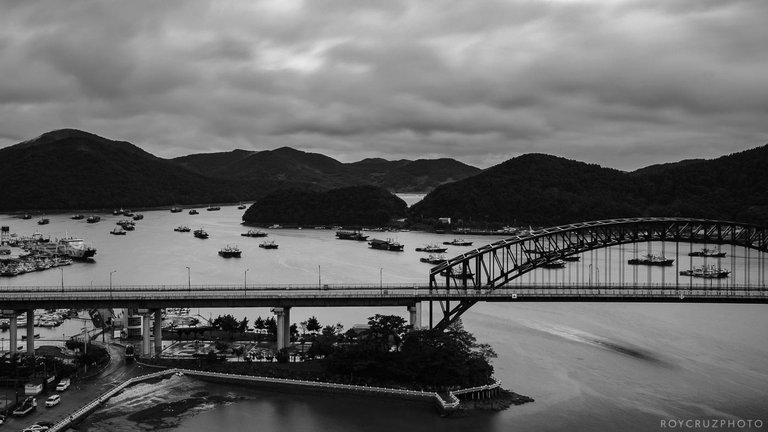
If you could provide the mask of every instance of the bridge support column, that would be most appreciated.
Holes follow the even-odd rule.
[[[142,357],[151,357],[150,331],[150,314],[142,314]]]
[[[277,350],[290,346],[290,307],[278,307],[270,309],[277,317]]]
[[[410,318],[410,324],[413,330],[419,330],[421,327],[422,318],[421,315],[421,302],[417,302],[413,305],[408,307]]]
[[[27,318],[27,344],[26,348],[27,354],[34,356],[35,351],[34,344],[34,310],[26,310]]]
[[[162,350],[162,310],[157,308],[154,312],[154,338],[155,352],[155,356],[159,357]]]
[[[10,347],[9,351],[12,355],[17,352],[18,338],[17,319],[17,315],[10,316],[10,329],[9,327],[10,335]]]

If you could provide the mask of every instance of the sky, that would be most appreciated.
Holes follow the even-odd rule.
[[[467,0],[83,1],[0,0],[0,149],[60,128],[73,128],[132,143],[163,158],[236,149],[267,150],[285,146],[325,154],[346,163],[368,158],[405,159],[450,157],[483,169],[528,152],[546,153],[624,170],[692,158],[712,158],[768,144],[768,0]]]

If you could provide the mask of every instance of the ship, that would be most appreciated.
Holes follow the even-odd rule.
[[[182,212],[183,209],[179,207],[172,207],[169,212],[176,213]]]
[[[687,254],[692,257],[712,257],[721,258],[726,256],[726,252],[722,252],[714,249],[703,248],[699,251],[694,251]]]
[[[84,215],[82,214],[73,214],[71,217],[72,220],[79,220],[84,219]]]
[[[422,247],[417,247],[415,250],[418,252],[441,253],[447,252],[447,248],[440,246],[436,244],[429,244]]]
[[[368,243],[371,248],[375,249],[393,251],[403,251],[405,246],[391,239],[384,240],[378,239],[373,239]]]
[[[124,229],[120,228],[116,228],[111,231],[110,230],[110,234],[117,235],[126,235],[126,231]]]
[[[444,245],[463,246],[471,246],[473,242],[471,241],[467,241],[463,239],[453,239],[452,241],[448,242],[443,242]]]
[[[369,238],[359,231],[353,230],[339,230],[335,232],[338,239],[351,240],[361,241],[365,241]]]
[[[41,218],[37,223],[38,225],[42,225],[49,224],[50,220],[47,218]]]
[[[195,209],[191,209],[188,213],[191,215],[196,215],[200,213]]]
[[[209,236],[209,234],[201,228],[194,231],[193,234],[195,237],[203,239],[207,239]]]
[[[259,247],[266,249],[277,249],[278,247],[278,245],[273,241],[266,241],[259,244]]]
[[[143,214],[136,214],[132,217],[133,219],[134,220],[142,220],[144,218]]]
[[[219,206],[211,206],[207,208],[207,211],[217,211],[221,209]]]
[[[685,276],[699,277],[709,279],[718,279],[728,277],[730,271],[725,269],[714,267],[716,266],[712,265],[708,267],[704,266],[698,267],[694,267],[694,269],[681,271],[680,270],[679,274]]]
[[[651,254],[648,254],[644,256],[639,258],[633,258],[628,260],[628,264],[633,265],[640,265],[663,266],[670,266],[674,263],[674,259],[670,259],[663,256],[659,256]]]
[[[545,263],[541,265],[541,267],[551,269],[555,269],[564,268],[566,264],[565,260],[560,259],[555,260],[551,261]]]
[[[179,232],[189,232],[190,230],[189,226],[181,225],[175,228],[174,227],[174,231]]]
[[[420,257],[420,262],[436,265],[442,264],[448,261],[447,260],[443,255],[439,255],[431,254],[426,258],[422,257],[421,259]]]
[[[101,220],[100,216],[95,215],[91,215],[93,216],[90,216],[86,219],[87,223],[96,223],[100,221]]]
[[[53,256],[63,256],[78,260],[87,260],[92,258],[96,253],[96,249],[86,244],[84,240],[80,238],[67,237],[67,238],[60,239],[56,242],[39,243],[32,249]]]
[[[237,258],[241,257],[241,250],[235,246],[233,246],[227,245],[227,246],[219,250],[218,254],[223,257],[226,258],[236,257]]]
[[[266,232],[259,230],[254,230],[252,229],[245,233],[241,233],[241,236],[250,237],[266,237],[268,234]]]

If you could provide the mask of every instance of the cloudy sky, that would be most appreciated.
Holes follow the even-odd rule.
[[[655,163],[692,158],[712,158],[768,143],[768,0],[465,0],[79,1],[0,0],[0,147],[18,143],[54,129],[70,127],[133,143],[160,157],[236,149],[265,150],[285,146],[323,153],[348,163],[368,157],[415,158],[451,157],[484,168],[524,153],[542,152],[627,170]]]

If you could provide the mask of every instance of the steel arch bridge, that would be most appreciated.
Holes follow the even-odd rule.
[[[655,242],[674,242],[677,250],[684,243],[738,246],[761,252],[768,252],[768,228],[735,222],[699,219],[663,217],[650,217],[604,220],[577,223],[521,232],[509,238],[492,243],[455,257],[430,269],[430,290],[444,290],[444,292],[473,290],[491,292],[520,280],[522,276],[540,268],[545,268],[555,261],[595,250],[632,243]],[[452,309],[449,301],[440,302],[444,318],[434,327],[442,330],[477,302],[477,300],[460,300]],[[765,262],[760,260],[760,274],[765,284]],[[432,307],[430,303],[430,325]]]

